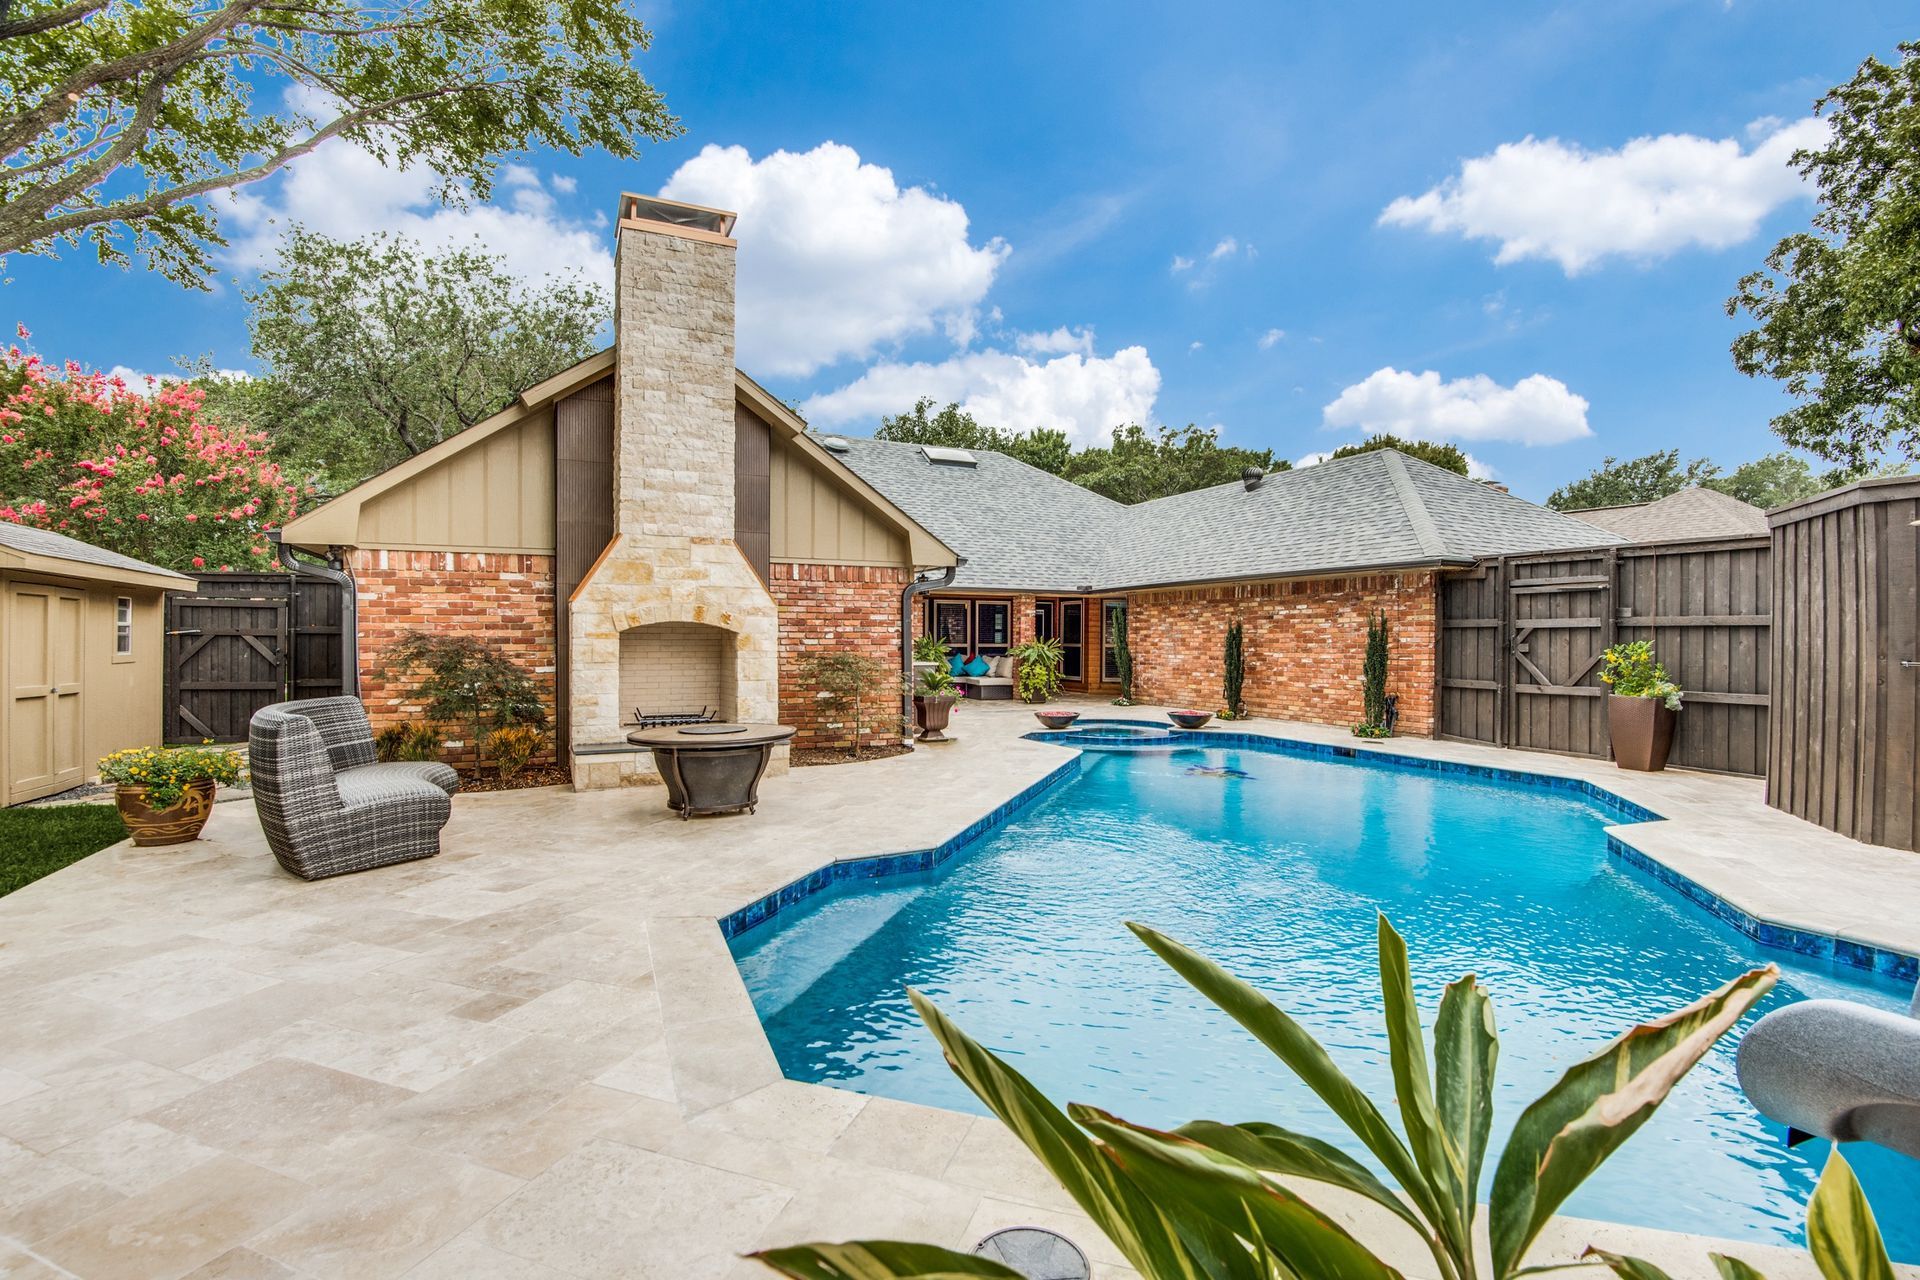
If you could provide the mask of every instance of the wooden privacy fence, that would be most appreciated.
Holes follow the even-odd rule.
[[[1775,551],[1774,588],[1779,624],[1772,640],[1781,707],[1774,723],[1767,801],[1782,810],[1859,840],[1920,851],[1920,750],[1920,608],[1920,478],[1897,477],[1867,481],[1771,513]]]
[[[1766,772],[1769,733],[1771,581],[1769,538],[1753,537],[1696,542],[1636,545],[1485,558],[1469,571],[1448,575],[1441,586],[1439,736],[1501,746],[1604,758],[1609,755],[1600,656],[1615,642],[1649,639],[1672,677],[1686,692],[1686,708],[1678,718],[1672,764],[1744,775]]]
[[[166,657],[162,732],[167,742],[243,741],[253,712],[286,699],[335,695],[347,688],[344,677],[343,590],[333,582],[285,573],[222,573],[202,576],[195,593],[169,595],[166,607]]]

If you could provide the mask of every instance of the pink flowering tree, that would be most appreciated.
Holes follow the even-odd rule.
[[[0,519],[54,531],[181,572],[270,567],[276,558],[265,534],[293,516],[301,494],[269,457],[265,435],[209,420],[202,413],[204,392],[183,382],[138,388],[70,362],[59,368],[14,344],[0,362]]]

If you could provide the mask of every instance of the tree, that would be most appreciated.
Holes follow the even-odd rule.
[[[250,295],[252,350],[267,370],[263,384],[227,392],[224,403],[267,424],[286,464],[338,491],[460,432],[504,407],[520,392],[597,350],[612,307],[604,289],[570,277],[551,277],[537,284],[523,284],[508,272],[502,259],[474,246],[429,252],[403,238],[383,234],[344,243],[295,228],[287,236],[282,257]]]
[[[386,649],[380,679],[411,682],[411,696],[421,703],[431,720],[465,722],[476,759],[491,754],[493,732],[521,725],[540,732],[548,723],[540,688],[529,674],[494,644],[472,636],[415,631],[407,633]]]
[[[170,279],[202,288],[213,270],[208,247],[221,243],[217,218],[203,197],[262,179],[333,138],[347,139],[395,167],[420,167],[439,176],[441,197],[454,203],[487,198],[500,156],[538,146],[578,153],[595,146],[623,159],[637,156],[642,140],[676,137],[679,125],[633,63],[652,36],[620,0],[398,0],[380,5],[331,0],[286,4],[252,0],[153,0],[135,5],[93,0],[29,0],[0,6],[0,79],[6,104],[0,130],[0,255],[91,241],[102,261],[125,264],[133,252]]]
[[[1274,459],[1271,450],[1256,450],[1220,445],[1217,428],[1159,426],[1151,436],[1142,426],[1130,424],[1117,429],[1109,446],[1088,448],[1072,456],[1065,477],[1121,503],[1133,504],[1238,480],[1246,467],[1253,466],[1269,471],[1288,469],[1288,462]]]
[[[1815,105],[1832,127],[1827,145],[1794,153],[1793,165],[1816,186],[1818,202],[1811,229],[1786,236],[1769,252],[1763,269],[1744,276],[1727,304],[1729,316],[1745,311],[1757,325],[1731,345],[1734,364],[1743,374],[1780,379],[1799,403],[1772,420],[1773,429],[1789,443],[1841,464],[1860,466],[1891,450],[1910,458],[1920,456],[1920,43],[1902,43],[1897,66],[1868,57],[1852,80],[1827,92]]]
[[[1837,466],[1818,472],[1803,458],[1781,451],[1742,464],[1729,474],[1705,480],[1703,486],[1729,495],[1762,509],[1770,509],[1843,486],[1871,475],[1903,471],[1903,466]]]
[[[1688,487],[1704,485],[1719,474],[1719,468],[1707,459],[1698,459],[1681,466],[1677,449],[1661,451],[1623,462],[1612,456],[1606,457],[1601,466],[1584,478],[1557,489],[1548,497],[1548,505],[1560,511],[1651,502]]]
[[[203,413],[203,391],[177,382],[148,391],[69,362],[59,369],[14,345],[0,362],[0,519],[47,529],[182,572],[213,567],[270,567],[276,557],[264,534],[293,517],[301,494],[270,458],[266,437],[211,420]]]
[[[1344,445],[1334,450],[1330,459],[1338,459],[1383,449],[1392,449],[1465,476],[1470,474],[1469,459],[1465,452],[1453,444],[1405,439],[1382,432],[1355,444]]]
[[[1057,476],[1065,471],[1073,450],[1064,432],[1048,428],[1035,428],[1025,434],[982,424],[954,402],[933,413],[934,399],[923,397],[906,413],[884,417],[875,439],[1002,453]]]
[[[858,760],[863,739],[891,723],[898,732],[905,733],[900,673],[893,665],[857,651],[836,651],[809,656],[802,661],[803,682],[816,691],[816,696],[834,723],[826,727],[845,730],[851,756]]]

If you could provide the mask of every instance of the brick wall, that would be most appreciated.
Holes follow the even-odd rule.
[[[1243,624],[1246,672],[1243,697],[1252,714],[1330,725],[1351,725],[1362,718],[1362,670],[1368,617],[1373,610],[1384,611],[1390,625],[1389,693],[1399,695],[1399,733],[1425,736],[1433,733],[1437,674],[1437,575],[1429,571],[1143,591],[1130,594],[1129,641],[1135,656],[1137,700],[1219,709],[1225,630],[1235,617]]]
[[[781,722],[797,726],[796,747],[846,746],[849,731],[825,711],[803,671],[806,657],[840,651],[858,651],[886,664],[891,673],[900,670],[901,596],[910,579],[906,569],[874,566],[822,565],[775,561],[768,586],[779,608],[779,693]],[[865,735],[867,743],[899,742],[898,726],[883,724]]]
[[[376,731],[386,724],[422,718],[419,704],[409,699],[404,681],[382,679],[386,648],[407,632],[418,630],[468,635],[497,644],[541,686],[551,729],[555,694],[556,631],[553,560],[551,556],[489,553],[359,550],[353,553],[352,570],[356,588],[361,695]],[[445,732],[463,745],[449,752],[450,761],[471,761],[473,752],[464,730],[445,725]],[[554,758],[550,750],[539,758]]]

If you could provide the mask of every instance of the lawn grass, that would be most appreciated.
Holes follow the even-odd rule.
[[[127,832],[114,804],[75,804],[45,807],[0,809],[0,897],[127,837]]]

